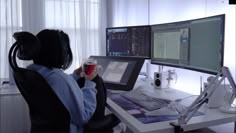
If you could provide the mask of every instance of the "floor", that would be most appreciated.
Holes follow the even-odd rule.
[[[30,124],[29,122],[28,109],[27,105],[23,99],[22,101],[22,96],[18,94],[14,94],[10,95],[0,95],[0,133],[29,133]]]

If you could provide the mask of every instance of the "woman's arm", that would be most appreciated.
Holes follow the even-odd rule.
[[[90,119],[94,112],[96,108],[96,94],[97,92],[95,88],[96,84],[94,82],[86,80],[84,88],[80,89],[76,82],[72,77],[67,75],[62,77],[62,80],[55,80],[58,81],[54,84],[52,84],[52,87],[55,88],[56,93],[58,93],[57,95],[59,96],[69,111],[71,116],[71,121],[77,126],[82,128],[85,123]],[[61,88],[60,90],[56,90],[56,88]],[[63,79],[67,81],[63,83]],[[59,78],[61,77],[57,75],[56,77]],[[62,82],[57,82],[60,81]]]
[[[84,123],[85,123],[90,119],[94,112],[96,108],[96,94],[95,83],[89,80],[87,84],[86,82],[86,88],[82,91],[79,87],[74,79],[70,76],[64,73],[62,70],[58,69],[49,69],[45,67],[37,65],[32,65],[31,70],[34,70],[41,74],[47,81],[55,93],[62,102],[69,112],[70,113],[71,121],[74,124],[79,128],[83,128]]]

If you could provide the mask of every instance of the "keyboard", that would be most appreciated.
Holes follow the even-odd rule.
[[[145,115],[150,116],[166,116],[164,115],[173,116],[178,115],[185,111],[186,110],[186,106],[183,105],[177,102],[173,101],[166,107],[164,107],[160,109],[152,111],[146,112]]]
[[[150,111],[156,110],[161,108],[164,107],[168,106],[168,104],[172,101],[167,99],[158,98],[145,94],[145,92],[134,90],[129,92],[123,93],[122,92],[121,96],[127,99],[147,110]]]

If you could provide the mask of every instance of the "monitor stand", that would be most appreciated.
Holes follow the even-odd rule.
[[[153,80],[150,75],[150,69],[151,65],[150,60],[146,60],[148,61],[145,61],[146,68],[146,72],[140,72],[139,76],[140,75],[146,76],[143,78],[140,79],[144,81],[149,81]]]

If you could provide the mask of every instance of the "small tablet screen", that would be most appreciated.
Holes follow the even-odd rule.
[[[133,57],[118,57],[98,56],[92,56],[89,58],[92,58],[96,60],[98,65],[102,65],[102,69],[98,71],[99,74],[103,79],[107,88],[109,89],[120,90],[127,90],[127,91],[132,89],[135,83],[141,69],[145,59]]]

